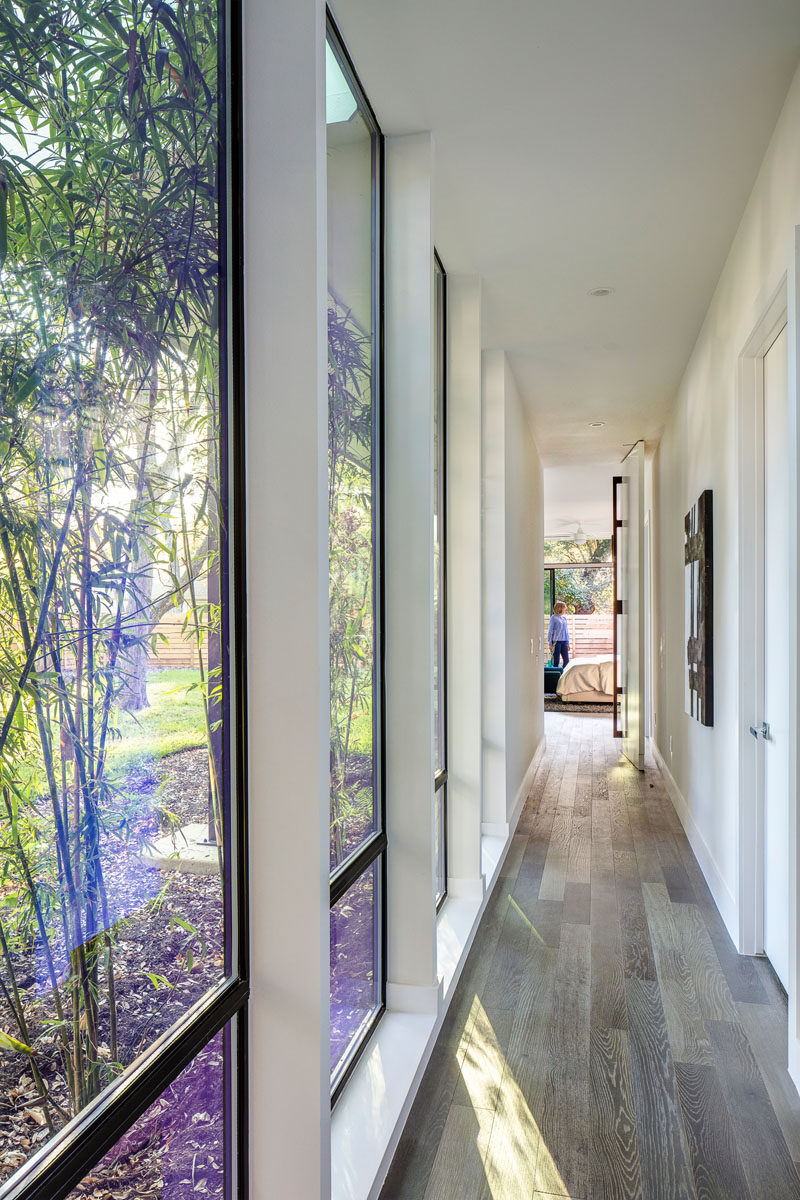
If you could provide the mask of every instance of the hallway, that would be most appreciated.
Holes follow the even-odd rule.
[[[582,1200],[695,1200],[789,1200],[800,1195],[794,1162],[800,1161],[800,1103],[785,1071],[786,1001],[767,962],[737,956],[653,762],[641,776],[621,761],[608,719],[546,714],[548,746],[381,1194],[382,1200],[538,1200],[554,1195]]]

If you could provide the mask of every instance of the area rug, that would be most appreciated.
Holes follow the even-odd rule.
[[[546,712],[577,713],[603,715],[610,717],[612,713],[612,705],[608,703],[592,703],[580,702],[566,703],[562,701],[555,695],[544,695],[544,708]]]

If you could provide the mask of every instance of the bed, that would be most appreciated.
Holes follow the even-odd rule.
[[[556,693],[564,703],[613,703],[613,664],[614,660],[612,654],[594,657],[576,658],[570,661],[558,680]]]

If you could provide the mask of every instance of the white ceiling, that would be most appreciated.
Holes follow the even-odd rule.
[[[611,462],[576,463],[563,466],[546,467],[544,471],[544,538],[561,538],[574,535],[576,523],[580,525],[587,535],[604,538],[612,535],[612,480],[614,475],[620,473],[619,460]]]
[[[506,348],[546,465],[622,457],[622,443],[657,438],[688,359],[800,55],[799,0],[413,0],[334,0],[335,16],[385,133],[433,130],[436,145],[435,230],[437,245],[449,273],[479,273],[484,283],[484,346]],[[606,299],[589,298],[588,290],[607,285],[616,290]],[[606,421],[601,431],[587,428],[593,419]]]

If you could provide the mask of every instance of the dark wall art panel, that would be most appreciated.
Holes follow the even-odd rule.
[[[707,488],[686,515],[684,525],[685,602],[686,667],[685,686],[685,707],[688,714],[707,726],[714,725],[713,649],[713,492]]]

